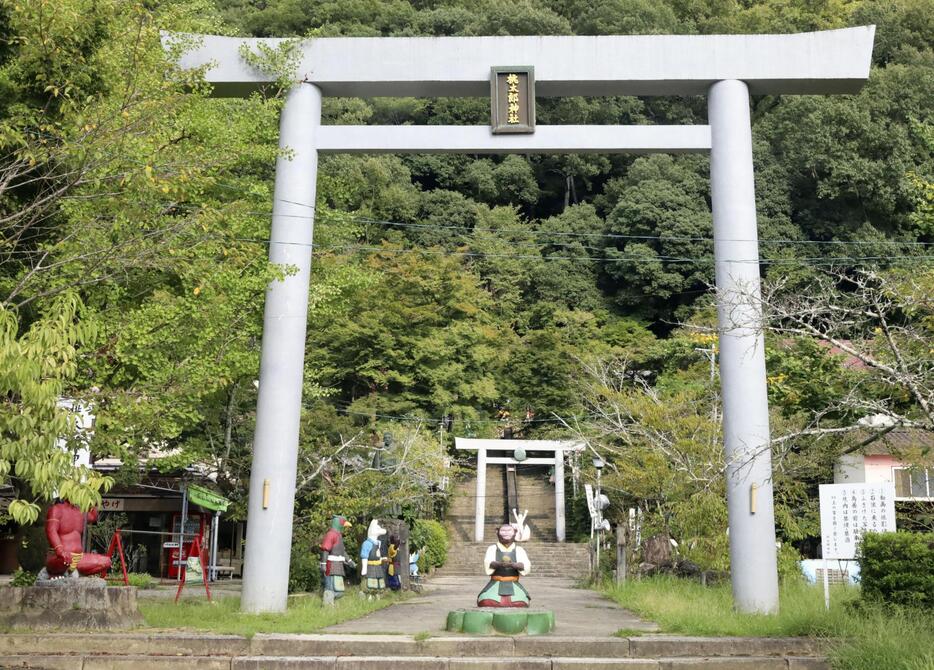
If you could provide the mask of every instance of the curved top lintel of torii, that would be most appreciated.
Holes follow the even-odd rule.
[[[489,93],[491,66],[534,66],[537,96],[608,95],[703,95],[716,80],[737,79],[746,82],[751,94],[846,94],[858,92],[869,76],[875,27],[871,25],[843,29],[793,34],[713,35],[566,36],[314,38],[297,42],[301,53],[294,78],[316,84],[324,95],[365,97],[388,96],[484,96]],[[261,44],[274,49],[287,40],[279,38],[249,38],[163,33],[163,45],[182,44],[179,64],[184,68],[208,67],[205,77],[219,97],[244,96],[275,77],[251,66],[242,58],[241,49],[257,50]]]

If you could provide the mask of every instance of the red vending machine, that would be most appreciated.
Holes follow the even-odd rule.
[[[168,577],[172,579],[178,577],[179,561],[187,560],[196,535],[201,538],[201,545],[204,546],[204,534],[206,522],[209,522],[209,515],[204,513],[189,512],[188,519],[184,529],[181,529],[181,513],[174,513],[172,517],[172,534],[171,541],[165,542],[163,546],[166,553],[166,562],[168,566]],[[179,536],[181,532],[188,533],[179,547]]]

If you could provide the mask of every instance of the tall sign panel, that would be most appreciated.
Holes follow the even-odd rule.
[[[830,610],[829,571],[829,560],[855,560],[861,538],[865,532],[887,532],[896,530],[894,499],[895,495],[894,484],[888,483],[827,484],[819,486],[819,497],[823,566],[823,579],[825,607]]]
[[[822,553],[824,559],[854,560],[860,539],[865,532],[887,532],[896,530],[894,499],[895,492],[893,483],[856,483],[852,484],[828,484],[819,486]]]
[[[533,133],[535,129],[535,101],[534,66],[502,66],[491,68],[491,125],[493,134],[520,133]]]

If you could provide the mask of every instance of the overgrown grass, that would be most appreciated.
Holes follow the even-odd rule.
[[[787,583],[782,586],[780,613],[775,616],[739,614],[733,610],[732,593],[729,583],[706,587],[696,582],[670,577],[656,577],[626,582],[619,586],[606,587],[607,595],[625,607],[658,624],[664,631],[706,636],[807,636],[819,631],[837,628],[848,615],[849,606],[860,596],[857,588],[834,587],[831,594],[831,611],[825,610],[822,590],[799,582]]]
[[[841,627],[831,632],[843,642],[833,647],[829,655],[834,669],[841,670],[934,670],[934,612],[877,606],[861,606],[854,609],[851,616],[841,621]]]
[[[154,578],[149,573],[131,573],[126,576],[130,586],[134,586],[140,589],[154,589],[156,586]],[[111,573],[107,579],[108,584],[114,586],[120,586],[124,585],[122,575]]]
[[[240,599],[236,597],[216,598],[211,604],[205,600],[183,600],[177,605],[170,601],[141,600],[138,605],[148,627],[164,629],[185,629],[251,636],[256,633],[309,633],[325,627],[360,617],[388,606],[405,598],[407,594],[388,593],[378,600],[369,600],[359,597],[358,591],[348,589],[345,595],[332,606],[325,606],[319,596],[311,594],[290,596],[286,613],[276,614],[246,614],[239,611]]]
[[[840,670],[934,670],[934,613],[868,604],[859,600],[859,589],[854,587],[833,587],[831,594],[831,610],[825,610],[822,589],[800,582],[789,582],[782,585],[780,613],[774,616],[739,614],[733,610],[730,584],[705,587],[695,582],[669,577],[656,577],[603,588],[606,594],[621,605],[656,623],[666,632],[705,636],[807,636],[834,639],[829,654],[833,668]]]

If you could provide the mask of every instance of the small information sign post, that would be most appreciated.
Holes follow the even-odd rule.
[[[597,520],[598,514],[595,501],[595,498],[592,486],[589,484],[585,484],[585,492],[588,510],[591,520],[591,539],[597,526]]]
[[[520,133],[533,133],[535,129],[535,99],[534,68],[530,66],[515,66],[513,67],[493,67],[491,73],[491,124],[493,134]]]
[[[828,559],[851,560],[855,559],[860,539],[865,532],[887,532],[896,530],[894,501],[895,492],[893,483],[856,483],[852,484],[828,484],[819,486],[821,533],[822,538],[823,578],[825,597],[825,606],[829,609]]]

